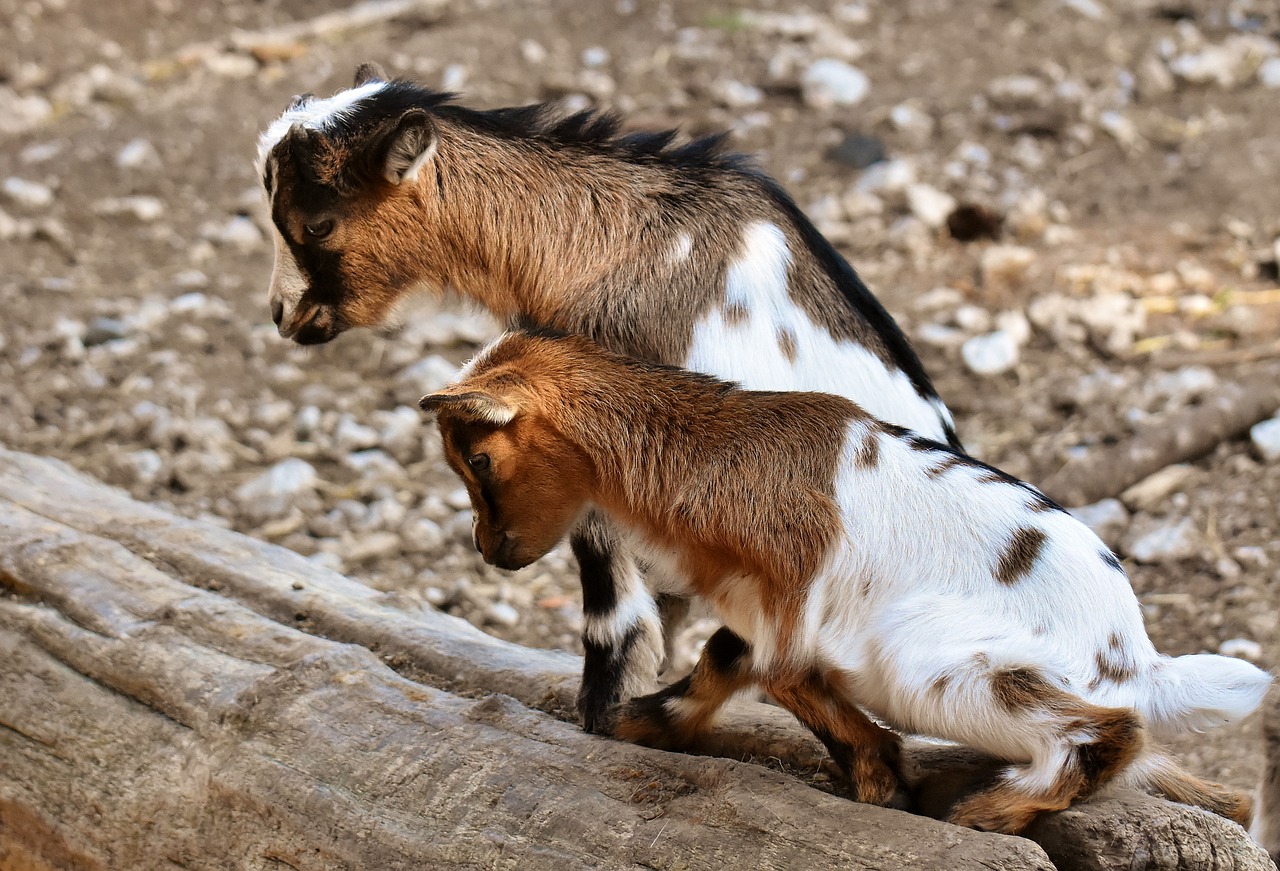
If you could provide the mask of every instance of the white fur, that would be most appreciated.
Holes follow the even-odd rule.
[[[296,108],[286,111],[259,136],[257,162],[260,171],[264,165],[268,155],[294,125],[299,124],[308,129],[322,130],[338,122],[359,102],[372,96],[387,86],[387,82],[371,81],[361,86],[341,91],[329,98],[311,98]]]
[[[692,253],[693,247],[693,240],[691,235],[687,233],[681,233],[677,238],[671,249],[670,260],[672,264],[678,264],[688,259]]]
[[[855,420],[847,432],[835,487],[844,532],[811,585],[792,665],[834,667],[844,673],[852,698],[898,729],[959,741],[1004,759],[1031,763],[1012,772],[1009,778],[1041,792],[1060,770],[1069,747],[1093,739],[1089,730],[1050,710],[1010,711],[993,696],[992,676],[1003,669],[1032,668],[1056,687],[1095,705],[1135,709],[1159,736],[1239,719],[1258,706],[1271,678],[1244,661],[1206,654],[1172,659],[1158,654],[1146,635],[1139,606],[1125,575],[1104,561],[1105,545],[1084,525],[1062,511],[1032,511],[1034,492],[1015,484],[980,480],[987,470],[963,464],[936,475],[928,474],[948,454],[920,450],[909,441]],[[771,629],[749,615],[760,603],[734,601],[718,615],[751,644],[753,667],[762,671],[776,667],[778,646]],[[1028,528],[1042,530],[1046,539],[1029,573],[1007,585],[996,580],[996,568],[1015,531]],[[1119,683],[1098,679],[1096,659],[1115,636],[1135,676]],[[878,440],[878,461],[869,468],[859,462],[865,438]],[[736,583],[735,590],[758,589],[757,585]]]
[[[787,278],[791,257],[783,231],[775,224],[764,222],[749,225],[744,234],[742,253],[727,272],[726,304],[746,308],[747,318],[732,324],[721,309],[711,311],[697,322],[685,367],[737,382],[751,390],[808,390],[834,393],[849,398],[877,417],[914,430],[933,439],[945,441],[944,423],[952,420],[941,402],[920,397],[904,372],[889,369],[875,354],[853,342],[834,338],[824,326],[815,323],[790,297]],[[778,339],[784,330],[795,338],[795,361],[789,360]]]

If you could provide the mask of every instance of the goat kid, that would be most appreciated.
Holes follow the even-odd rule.
[[[562,118],[543,106],[476,111],[451,103],[451,96],[388,77],[371,64],[360,67],[353,87],[326,99],[300,96],[260,137],[258,162],[276,233],[270,305],[281,335],[303,344],[326,342],[348,328],[394,326],[418,295],[454,292],[481,304],[500,319],[577,332],[630,356],[710,373],[757,389],[822,390],[846,396],[877,416],[957,447],[950,416],[901,330],[854,272],[776,182],[722,148],[723,136],[674,145],[675,131],[620,135],[617,117],[585,112]],[[587,517],[572,537],[583,583],[585,667],[580,712],[588,730],[608,730],[608,716],[620,700],[651,689],[662,657],[662,623],[682,616],[686,601],[666,594],[655,601],[642,582],[635,558],[600,517]],[[681,589],[686,581],[658,577],[653,566],[643,566],[654,588]]]
[[[1263,719],[1264,750],[1266,759],[1264,772],[1258,789],[1259,811],[1251,834],[1269,853],[1273,861],[1280,865],[1280,692],[1273,692],[1267,703]]]
[[[1234,721],[1256,708],[1271,678],[1248,662],[1215,655],[1161,656],[1147,638],[1136,598],[1117,559],[1093,533],[1033,487],[925,437],[879,420],[845,398],[825,394],[747,391],[704,375],[629,360],[575,336],[519,331],[500,338],[465,367],[459,383],[422,399],[422,408],[436,412],[448,461],[465,482],[476,513],[475,540],[486,561],[509,570],[525,566],[551,549],[590,505],[605,511],[625,529],[632,547],[708,601],[725,624],[707,643],[692,674],[663,690],[625,705],[616,734],[645,744],[688,748],[731,694],[757,683],[823,740],[863,801],[891,805],[903,793],[896,767],[899,738],[862,714],[859,704],[895,728],[955,740],[1012,763],[993,784],[958,801],[948,817],[957,824],[1010,833],[1020,832],[1041,812],[1061,809],[1117,778],[1205,808],[1247,825],[1252,804],[1245,794],[1192,777],[1147,740]]]

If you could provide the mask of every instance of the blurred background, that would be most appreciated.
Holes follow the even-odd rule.
[[[0,444],[65,460],[146,500],[281,544],[378,588],[407,606],[444,609],[519,643],[577,650],[581,618],[575,569],[566,547],[515,576],[484,567],[471,547],[469,505],[414,404],[497,330],[489,318],[445,300],[393,335],[349,332],[328,346],[303,350],[277,337],[265,304],[272,255],[253,161],[256,135],[301,91],[326,95],[348,85],[356,63],[369,59],[484,108],[543,100],[624,111],[631,127],[680,127],[691,135],[729,128],[736,149],[757,155],[858,268],[913,338],[973,454],[1036,482],[1088,447],[1118,442],[1189,407],[1279,355],[1280,9],[1272,0],[922,0],[794,3],[621,0],[382,0],[353,6],[332,0],[182,4],[174,0],[0,0]],[[1221,650],[1274,667],[1280,640],[1280,445],[1263,431],[1164,475],[1155,485],[1091,506],[1085,517],[1125,560],[1157,645],[1170,654]],[[1198,772],[1247,787],[1260,769],[1256,721],[1177,748]],[[696,619],[682,637],[682,667],[715,623]]]

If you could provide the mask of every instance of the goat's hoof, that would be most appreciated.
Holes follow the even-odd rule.
[[[577,700],[577,706],[584,732],[605,736],[613,736],[619,713],[620,700],[616,692],[608,691],[593,691],[584,687]]]

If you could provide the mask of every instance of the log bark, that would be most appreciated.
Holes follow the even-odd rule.
[[[499,642],[460,620],[381,594],[280,548],[136,502],[54,461],[0,451],[0,869],[217,868],[712,868],[725,867],[1047,869],[1055,866],[1031,840],[972,832],[923,817],[857,804],[832,793],[821,748],[783,712],[759,704],[736,704],[703,757],[671,754],[586,735],[573,724],[578,657]],[[1107,855],[1135,868],[1267,869],[1266,859],[1233,823],[1143,796],[1129,795],[1047,817],[1033,833],[1061,869],[1122,867],[1098,863]],[[911,775],[936,812],[992,763],[951,748],[912,743],[907,754]],[[1154,857],[1146,833],[1165,820],[1168,851]],[[1101,846],[1096,832],[1126,832]],[[1181,862],[1209,850],[1208,863]]]
[[[1074,506],[1088,504],[1104,498],[1117,496],[1129,487],[1171,464],[1193,461],[1211,452],[1221,442],[1240,437],[1253,425],[1275,414],[1280,405],[1280,367],[1268,366],[1237,382],[1224,385],[1200,404],[1176,413],[1115,445],[1092,448],[1068,462],[1041,482],[1043,492],[1065,505]]]

